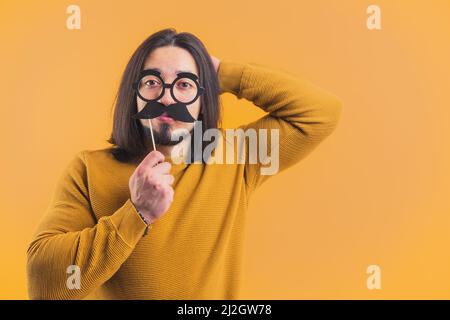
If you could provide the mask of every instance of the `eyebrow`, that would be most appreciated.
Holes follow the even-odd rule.
[[[198,76],[197,74],[191,71],[187,70],[176,70],[176,72],[175,70],[176,74],[185,72],[194,74]],[[143,69],[146,70],[152,70],[157,71],[161,73],[162,73],[162,70],[158,68],[149,68],[147,69]]]

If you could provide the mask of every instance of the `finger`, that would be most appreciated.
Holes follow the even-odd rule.
[[[168,187],[170,188],[169,191],[169,195],[170,201],[173,201],[174,195],[174,189],[172,187]]]
[[[142,161],[140,164],[140,166],[146,166],[153,167],[157,165],[158,163],[163,162],[165,157],[164,156],[161,152],[157,151],[151,151]]]
[[[166,174],[170,173],[171,165],[169,162],[162,162],[153,167],[152,171],[162,174]]]
[[[174,176],[169,174],[164,174],[166,175],[163,175],[161,179],[162,179],[163,182],[169,185],[172,185],[174,181]]]
[[[174,189],[170,186],[166,185],[164,188],[164,195],[168,200],[173,201],[174,193]]]

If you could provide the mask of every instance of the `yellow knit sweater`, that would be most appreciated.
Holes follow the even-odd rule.
[[[146,227],[130,200],[128,181],[137,164],[117,162],[108,149],[82,151],[70,162],[60,179],[47,211],[28,249],[27,271],[29,296],[34,299],[238,299],[241,269],[243,239],[248,201],[251,195],[270,175],[261,175],[261,164],[173,164],[172,173],[175,177],[173,202],[168,212],[152,224],[147,235],[143,236]],[[257,64],[222,61],[218,71],[221,90],[248,100],[269,114],[258,120],[241,127],[245,130],[251,128],[279,129],[279,169],[283,170],[301,160],[335,129],[341,112],[341,103],[335,96],[293,75]],[[80,267],[81,287],[68,289],[67,280],[71,275],[67,270],[71,264]]]

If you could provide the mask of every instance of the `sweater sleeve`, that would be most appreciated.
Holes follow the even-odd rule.
[[[257,149],[249,149],[249,143],[245,143],[245,179],[250,190],[255,189],[274,174],[287,168],[298,162],[307,155],[334,130],[338,122],[342,107],[340,100],[330,93],[313,85],[304,79],[273,68],[253,63],[242,63],[222,61],[219,66],[218,75],[222,93],[226,92],[234,94],[239,99],[243,98],[250,101],[268,114],[255,121],[238,128],[246,132],[250,129],[255,129],[257,136]],[[260,157],[261,153],[271,155],[272,159]],[[252,156],[257,156],[258,161],[250,161]],[[266,150],[260,148],[261,143],[266,146]],[[260,133],[266,131],[266,136]],[[278,163],[275,162],[278,157]]]
[[[34,299],[82,299],[113,276],[130,254],[144,233],[146,227],[129,198],[113,215],[102,217],[97,222],[90,205],[88,190],[84,153],[80,152],[68,165],[58,182],[53,197],[45,215],[39,226],[37,231],[27,250],[27,273],[29,298]],[[80,288],[68,285],[68,280],[77,266],[80,273]]]

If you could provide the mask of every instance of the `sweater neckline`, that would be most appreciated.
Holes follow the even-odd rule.
[[[170,173],[173,175],[175,175],[179,173],[184,170],[187,166],[188,165],[185,161],[180,158],[166,157],[165,160],[171,164],[171,168]]]

